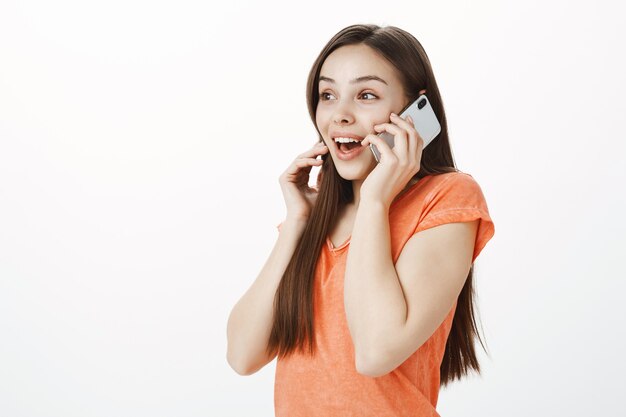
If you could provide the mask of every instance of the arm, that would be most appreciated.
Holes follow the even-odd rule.
[[[348,326],[355,346],[356,368],[362,374],[374,377],[384,375],[397,367],[421,346],[439,326],[454,304],[463,286],[471,265],[478,221],[444,224],[415,234],[405,245],[395,267],[392,260],[388,214],[388,207],[378,202],[368,202],[362,201],[356,216],[346,266],[344,289],[344,299]]]
[[[270,357],[265,352],[271,331],[273,320],[273,306],[276,290],[306,226],[306,220],[296,219],[286,219],[282,224],[278,239],[269,257],[260,273],[252,285],[233,308],[229,316],[227,327],[227,360],[230,366],[238,373],[242,375],[249,375],[255,373],[268,363],[273,360],[276,355]]]

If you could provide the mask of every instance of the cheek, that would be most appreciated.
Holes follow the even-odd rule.
[[[316,124],[318,128],[323,134],[326,133],[326,128],[328,124],[328,118],[326,114],[322,111],[318,111],[316,114]]]
[[[319,127],[320,121],[320,117],[319,113],[317,113],[315,119],[316,126],[317,124]]]

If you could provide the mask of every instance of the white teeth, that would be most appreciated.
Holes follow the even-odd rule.
[[[336,137],[334,139],[336,143],[344,143],[357,142],[361,142],[357,140],[352,138]]]

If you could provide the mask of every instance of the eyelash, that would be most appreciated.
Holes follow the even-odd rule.
[[[329,100],[322,98],[327,94],[331,94],[327,92],[324,92],[319,94],[319,99],[322,101],[327,101]],[[363,95],[368,94],[373,96],[374,97],[379,98],[376,95],[370,92],[365,92],[361,94]],[[368,100],[366,101],[370,101],[372,100]]]

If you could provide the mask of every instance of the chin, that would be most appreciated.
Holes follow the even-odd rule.
[[[357,161],[334,161],[336,170],[341,177],[346,180],[365,180],[371,171],[376,167],[377,164],[372,154],[371,158],[356,162]]]

